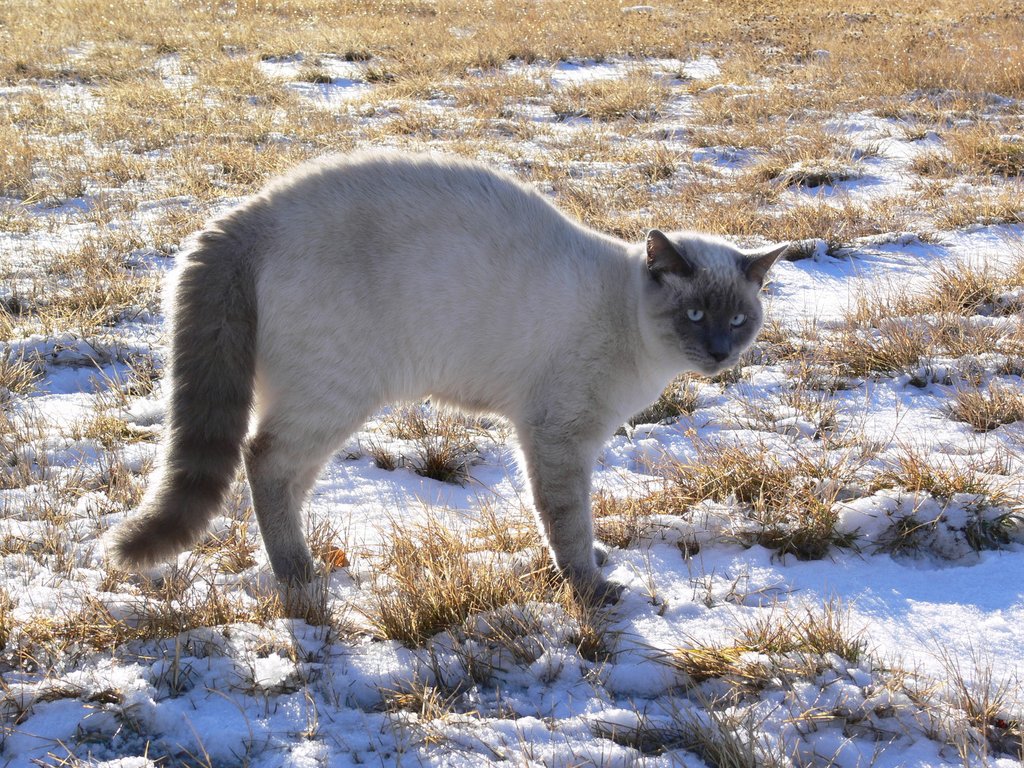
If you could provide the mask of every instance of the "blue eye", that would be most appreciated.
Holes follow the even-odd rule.
[[[730,322],[733,327],[738,327],[744,324],[746,320],[746,316],[742,313],[738,313],[732,317]]]
[[[699,322],[704,318],[704,313],[702,310],[692,309],[687,310],[687,317],[693,322]]]

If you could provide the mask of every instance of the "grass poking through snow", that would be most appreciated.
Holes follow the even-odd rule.
[[[786,590],[754,585],[745,593],[731,563],[766,555],[780,580],[799,573],[798,560],[881,563],[912,558],[970,568],[981,550],[1020,546],[1024,249],[997,226],[1024,222],[1019,58],[1024,22],[994,0],[931,3],[927,13],[870,0],[855,8],[822,0],[793,0],[763,8],[707,3],[676,9],[571,0],[540,5],[396,2],[367,11],[352,4],[239,2],[232,5],[10,1],[0,9],[0,436],[0,618],[1,761],[84,764],[138,750],[168,764],[244,763],[279,744],[382,763],[436,759],[443,749],[510,762],[703,761],[716,766],[868,763],[886,750],[933,742],[966,764],[1021,752],[1019,687],[968,668],[951,652],[943,679],[880,664],[843,605],[825,602],[820,612],[768,598]],[[604,231],[639,241],[650,226],[708,230],[749,246],[796,241],[768,294],[773,318],[739,368],[711,382],[684,376],[629,424],[603,454],[593,506],[598,537],[613,547],[606,571],[633,582],[624,607],[644,627],[725,608],[742,616],[732,636],[671,644],[665,686],[614,614],[586,609],[555,578],[515,477],[492,483],[511,452],[509,425],[416,404],[384,413],[353,441],[383,469],[386,505],[410,488],[454,505],[445,519],[402,520],[370,551],[344,521],[367,478],[346,461],[314,492],[308,538],[328,586],[301,612],[259,582],[269,573],[245,490],[238,484],[207,539],[151,579],[107,568],[99,537],[140,502],[161,430],[165,341],[157,290],[187,235],[284,168],[327,152],[381,146],[473,156],[519,174],[571,214]],[[890,290],[852,289],[849,309],[827,318],[792,318],[791,290],[808,274],[830,282],[904,266],[919,254],[940,266]],[[138,700],[197,713],[193,732],[203,731],[210,688],[239,703],[247,734],[218,756],[211,740],[159,729]],[[332,739],[326,708],[366,723],[367,744]],[[26,733],[41,744],[61,707],[89,715],[29,756]],[[985,247],[1002,265],[960,257]],[[374,665],[394,671],[393,680],[360,674]],[[623,691],[641,677],[654,693]],[[145,671],[128,680],[120,675],[130,661]]]

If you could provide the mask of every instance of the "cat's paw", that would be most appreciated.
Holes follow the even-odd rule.
[[[595,606],[607,606],[617,603],[625,591],[625,586],[608,580],[595,571],[585,575],[568,573],[566,575],[575,594],[582,602]]]
[[[327,624],[330,617],[329,596],[326,579],[320,578],[315,578],[303,583],[291,582],[279,584],[282,613],[287,617],[301,619],[312,625],[322,625]]]
[[[604,566],[608,562],[610,555],[610,548],[606,545],[600,542],[595,542],[593,548],[594,559],[598,567]]]
[[[593,593],[588,600],[592,605],[603,606],[610,606],[619,602],[626,590],[625,586],[616,582],[603,580],[593,589]]]
[[[274,575],[282,585],[301,585],[309,583],[318,577],[319,571],[308,550],[303,546],[292,551],[276,550],[268,553]]]

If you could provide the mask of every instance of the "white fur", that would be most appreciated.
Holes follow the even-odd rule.
[[[734,362],[746,337],[727,361],[711,360],[699,344],[682,342],[673,319],[697,282],[674,274],[652,275],[645,249],[599,234],[567,218],[532,188],[473,163],[455,159],[378,153],[330,159],[300,167],[214,226],[222,248],[236,242],[241,264],[252,266],[256,312],[255,423],[245,458],[257,514],[272,564],[279,578],[300,580],[312,567],[297,509],[329,455],[382,404],[430,396],[465,408],[505,414],[516,427],[542,529],[560,569],[579,587],[606,590],[595,565],[589,501],[591,469],[603,442],[622,421],[655,399],[672,377],[685,370],[715,371]],[[743,275],[738,251],[723,241],[678,233],[673,241],[711,283],[734,281],[760,314],[755,285]]]

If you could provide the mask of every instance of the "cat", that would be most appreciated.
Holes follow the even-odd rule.
[[[119,565],[138,568],[171,558],[201,537],[244,459],[256,517],[274,574],[282,584],[305,584],[316,571],[303,534],[300,506],[324,465],[339,445],[385,403],[423,398],[507,417],[516,429],[539,526],[557,568],[576,590],[607,603],[616,600],[622,588],[603,579],[597,564],[590,507],[591,471],[605,440],[630,416],[654,400],[673,377],[687,370],[710,376],[735,365],[763,323],[759,294],[767,272],[787,246],[746,254],[720,238],[652,229],[639,246],[596,232],[566,217],[536,189],[472,161],[434,155],[366,152],[306,163],[209,225],[181,253],[168,293],[172,323],[167,424],[156,475],[136,512],[111,533],[110,552]]]

